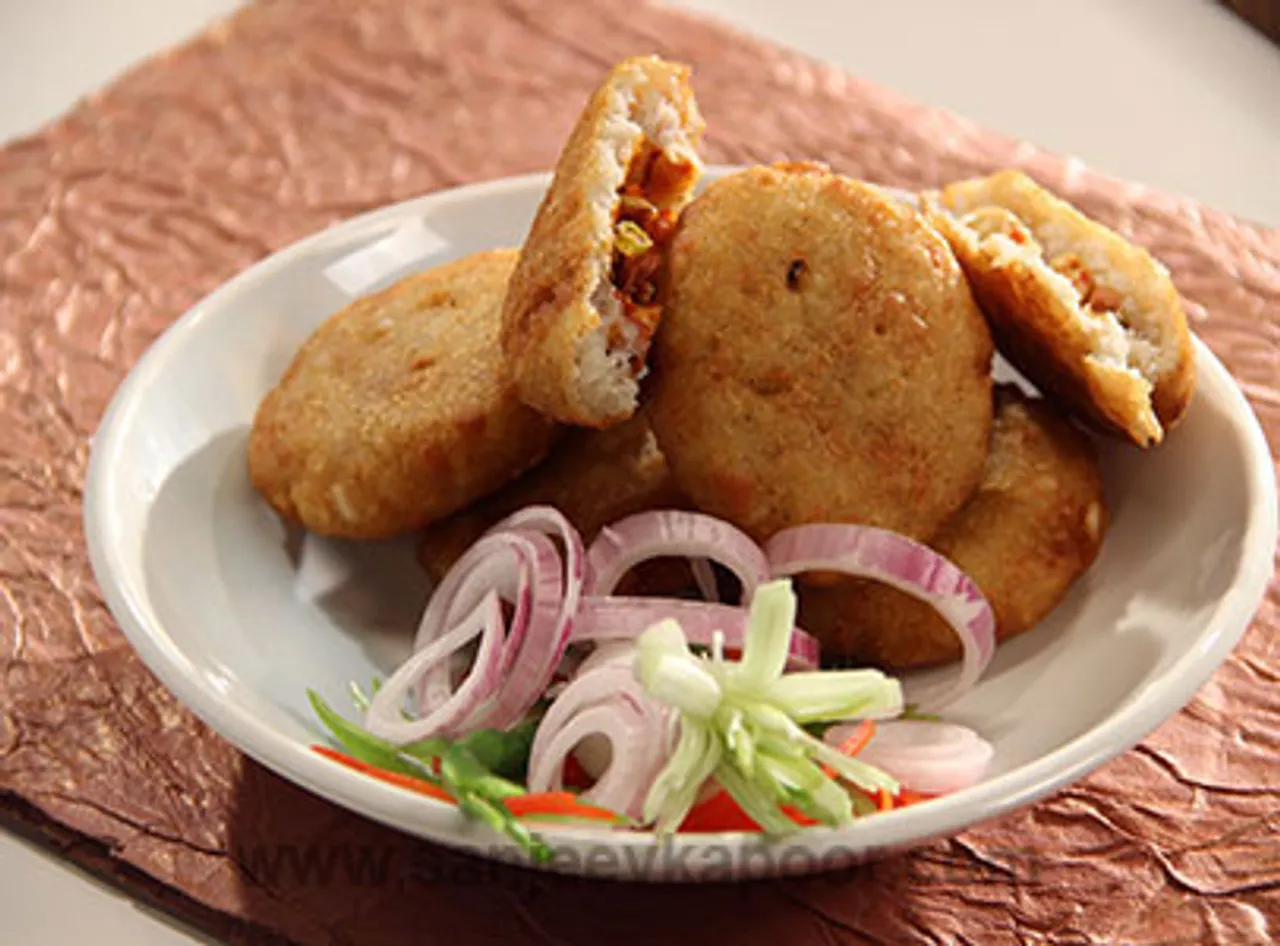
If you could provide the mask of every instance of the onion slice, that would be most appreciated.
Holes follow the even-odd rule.
[[[505,729],[519,722],[542,695],[552,680],[568,645],[573,622],[579,607],[585,563],[584,547],[579,533],[558,510],[548,506],[531,506],[516,512],[493,527],[489,534],[521,534],[547,541],[549,537],[559,538],[564,551],[563,574],[557,575],[559,589],[553,592],[550,581],[544,583],[545,597],[538,597],[535,586],[527,625],[521,635],[513,628],[504,657],[504,681],[494,701],[486,707],[473,722],[473,726]],[[517,611],[524,600],[517,600]]]
[[[985,774],[994,754],[993,746],[971,729],[954,723],[922,720],[897,720],[878,723],[875,733],[857,756],[859,760],[882,769],[913,790],[929,794],[944,794],[960,790],[978,782]],[[842,724],[828,730],[823,739],[830,744],[839,745],[853,727]]]
[[[476,694],[465,715],[464,726],[473,728],[478,722],[473,712],[491,701],[509,677],[517,655],[530,633],[544,647],[554,646],[553,634],[563,593],[560,560],[553,543],[546,536],[531,532],[498,532],[481,537],[451,568],[429,600],[415,642],[415,651],[423,649],[445,635],[490,591],[495,591],[501,599],[515,606],[502,650],[499,685],[488,692]],[[425,717],[454,697],[449,663],[438,662],[422,668],[417,688],[418,712]]]
[[[572,642],[609,642],[634,640],[650,627],[667,618],[676,619],[690,643],[709,648],[713,646],[713,634],[721,631],[725,648],[741,651],[745,641],[748,611],[741,607],[678,599],[614,596],[588,596],[583,599],[571,638]],[[787,666],[789,670],[816,670],[819,664],[819,642],[813,637],[797,627],[790,636]]]
[[[564,767],[569,756],[602,741],[608,744],[608,759],[594,784],[582,793],[583,800],[638,819],[642,815],[644,798],[666,759],[670,712],[647,696],[630,669],[634,654],[619,653],[577,675],[554,701],[540,723],[531,748],[528,776],[529,790],[535,792],[562,790]]]
[[[720,597],[717,579],[712,563],[708,559],[699,557],[690,559],[690,565],[695,583],[703,597],[708,602],[719,603]]]
[[[365,716],[368,729],[388,741],[401,742],[486,727],[508,728],[520,721],[545,692],[565,654],[574,617],[580,602],[585,555],[580,536],[559,512],[549,507],[529,507],[506,519],[475,543],[453,566],[432,595],[419,626],[413,655],[398,669]],[[455,691],[450,665],[479,633],[481,644],[470,670]],[[418,718],[407,722],[399,717],[407,694],[415,693]],[[501,600],[515,606],[509,628],[503,628]],[[559,538],[564,551],[563,561],[551,537]],[[484,603],[484,621],[475,616]]]
[[[497,592],[491,590],[483,598],[478,606],[455,627],[414,652],[373,696],[365,715],[365,728],[374,735],[398,745],[420,740],[456,728],[464,723],[474,707],[498,686],[502,673],[503,616]],[[471,671],[456,693],[419,718],[407,720],[402,715],[407,696],[424,673],[449,661],[456,651],[470,643],[478,634],[480,643]]]
[[[958,636],[962,646],[962,661],[959,673],[931,685],[916,688],[910,692],[911,700],[924,708],[934,709],[946,706],[968,691],[986,670],[995,650],[995,615],[978,585],[953,562],[926,546],[904,536],[877,528],[853,525],[819,524],[799,526],[778,532],[767,544],[765,551],[774,577],[784,577],[810,571],[832,571],[881,582],[929,604]]]
[[[587,553],[586,594],[598,596],[610,595],[624,575],[641,562],[664,557],[681,557],[718,562],[736,575],[742,586],[742,601],[749,601],[757,586],[769,577],[768,564],[763,553],[751,538],[728,522],[703,514],[685,511],[665,510],[635,514],[602,529]],[[704,566],[698,566],[702,582],[706,582],[707,572]]]

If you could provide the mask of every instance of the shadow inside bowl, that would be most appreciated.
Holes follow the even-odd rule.
[[[337,539],[308,533],[298,524],[286,523],[286,549],[295,571],[294,585],[298,598],[318,606],[332,622],[359,641],[374,662],[391,670],[407,656],[415,630],[429,598],[430,583],[415,558],[415,539],[410,537],[380,541],[356,541]],[[232,549],[230,542],[219,542],[224,554]]]
[[[218,689],[269,716],[289,715],[295,733],[316,732],[304,690],[314,687],[336,706],[345,708],[347,683],[387,674],[409,651],[414,630],[429,593],[429,581],[416,564],[412,540],[357,543],[316,537],[285,523],[262,501],[250,484],[245,461],[248,426],[219,433],[176,465],[159,489],[149,517],[142,547],[150,597],[164,627],[180,630],[185,650],[208,655],[220,674]]]

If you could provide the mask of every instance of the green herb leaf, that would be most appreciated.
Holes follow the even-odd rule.
[[[406,758],[398,747],[367,732],[336,713],[315,691],[308,689],[307,694],[313,710],[335,739],[351,756],[370,765],[389,771],[420,778],[431,776],[422,766]]]
[[[523,786],[496,773],[486,762],[509,771],[526,768],[536,719],[530,717],[510,731],[480,730],[456,742],[437,737],[398,747],[372,734],[338,714],[314,690],[307,690],[308,699],[317,716],[334,738],[353,758],[380,769],[429,781],[440,786],[452,796],[464,813],[483,822],[512,840],[536,862],[543,863],[555,856],[553,850],[509,813],[502,803],[503,799],[527,793]],[[441,771],[438,777],[430,769],[438,759]]]
[[[533,739],[541,718],[531,714],[515,727],[506,731],[491,729],[478,730],[460,737],[456,743],[464,747],[486,768],[498,775],[520,782],[525,781]]]
[[[459,793],[479,794],[491,799],[501,799],[526,794],[524,787],[494,774],[477,760],[475,756],[460,744],[453,744],[441,759],[441,780],[451,789],[456,788]]]
[[[942,717],[936,714],[924,712],[919,709],[917,704],[906,704],[899,718],[906,720],[941,721]]]

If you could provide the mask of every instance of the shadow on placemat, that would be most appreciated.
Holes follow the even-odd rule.
[[[646,944],[738,942],[794,943],[807,941],[795,914],[807,910],[843,926],[873,933],[886,881],[909,902],[914,896],[913,860],[900,856],[849,869],[801,878],[740,883],[650,884],[562,876],[484,860],[404,835],[332,806],[251,763],[245,767],[230,811],[228,847],[235,865],[243,920],[303,943],[352,942],[393,946],[428,943],[541,941],[592,944]],[[813,938],[822,941],[821,923],[808,927]]]

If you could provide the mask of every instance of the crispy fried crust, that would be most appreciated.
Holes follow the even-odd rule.
[[[1007,385],[997,391],[998,408],[985,476],[977,492],[929,543],[977,580],[997,615],[997,638],[1002,641],[1028,630],[1043,620],[1096,558],[1108,520],[1095,452],[1089,440],[1043,400],[1028,398]],[[850,582],[834,588],[802,588],[800,624],[821,638],[824,656],[896,669],[932,665],[957,660],[961,653],[955,636],[927,605],[886,586],[867,582]]]
[[[347,537],[381,537],[407,532],[447,515],[495,489],[545,455],[556,431],[553,423],[519,402],[506,375],[498,344],[501,301],[517,252],[503,250],[473,255],[425,273],[410,276],[380,293],[358,300],[328,319],[302,346],[282,378],[259,406],[249,441],[248,460],[252,483],[279,514],[319,533]]]
[[[809,165],[751,169],[714,182],[686,211],[671,248],[668,305],[655,345],[652,414],[654,428],[678,484],[701,509],[732,521],[760,540],[789,525],[824,521],[868,523],[926,539],[964,502],[981,478],[988,447],[992,411],[990,369],[993,343],[948,245],[910,208],[875,189]]]
[[[626,422],[603,431],[581,429],[569,432],[546,461],[493,495],[429,528],[423,535],[418,558],[433,580],[439,580],[462,554],[487,529],[512,512],[529,505],[548,504],[560,509],[589,543],[603,526],[636,512],[664,508],[687,508],[688,504],[678,492],[643,412]]]
[[[1059,399],[1104,430],[1126,437],[1142,447],[1156,442],[1181,419],[1195,390],[1194,354],[1182,304],[1167,271],[1152,256],[1038,186],[1022,172],[1005,171],[983,179],[959,182],[923,199],[929,218],[950,241],[990,322],[1000,350],[1046,393]],[[1082,259],[1100,285],[1122,300],[1118,313],[1125,334],[1158,352],[1153,360],[1131,357],[1128,366],[1104,355],[1094,321],[1099,318],[1041,262],[1067,252]],[[981,240],[955,217],[984,208],[1003,208],[1023,223],[1046,252],[1013,257],[990,240]]]
[[[618,65],[592,96],[567,141],[524,246],[505,300],[502,341],[521,398],[539,411],[567,423],[603,428],[626,418],[636,409],[634,372],[623,357],[613,369],[620,377],[612,385],[621,395],[604,397],[590,385],[591,366],[584,365],[584,347],[604,322],[598,290],[603,279],[607,283],[613,248],[613,227],[617,189],[624,181],[629,160],[642,152],[645,135],[626,131],[640,100],[665,102],[692,147],[701,135],[703,124],[688,82],[689,69],[651,57],[630,59]],[[692,149],[677,161],[664,165],[662,203],[667,206],[682,207],[701,173]]]

